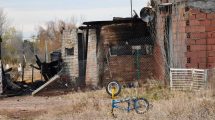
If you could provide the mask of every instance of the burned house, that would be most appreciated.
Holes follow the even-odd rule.
[[[215,35],[214,37],[215,29],[215,0],[205,0],[207,1],[199,0],[152,0],[152,5],[155,9],[156,13],[156,26],[157,40],[161,49],[164,49],[160,52],[165,56],[163,63],[169,68],[202,68],[200,69],[214,68],[215,66]]]
[[[83,26],[79,27],[79,30],[73,30],[64,34],[63,43],[67,38],[71,38],[72,42],[62,46],[62,53],[65,64],[66,71],[71,75],[69,76],[78,78],[76,82],[79,86],[93,86],[103,85],[112,80],[117,80],[126,83],[136,81],[144,82],[148,79],[163,80],[167,83],[166,79],[169,79],[169,74],[170,68],[213,68],[215,65],[214,43],[215,39],[214,35],[215,29],[214,23],[215,17],[215,4],[214,0],[200,1],[202,0],[151,0],[152,9],[154,13],[153,20],[147,21],[144,15],[144,9],[140,12],[140,17],[136,16],[129,18],[113,18],[113,20],[105,21],[96,21],[84,22]]]
[[[63,83],[63,87],[68,87],[68,83],[71,82],[80,87],[84,86],[91,87],[103,86],[110,81],[117,80],[123,83],[130,83],[137,81],[144,83],[148,79],[161,80],[167,83],[169,76],[170,68],[197,68],[206,69],[215,67],[215,0],[209,0],[205,1],[199,0],[151,0],[152,8],[142,9],[140,15],[140,17],[136,16],[129,18],[113,18],[113,20],[103,21],[96,21],[84,22],[82,26],[77,29],[67,30],[63,30],[61,51],[63,63],[63,73],[53,79],[54,74],[45,80],[48,81],[37,91],[41,90],[47,86],[52,82],[59,81]],[[153,11],[153,20],[145,20],[146,17],[143,12],[149,9]],[[56,84],[52,85],[56,88]]]
[[[103,85],[112,80],[117,80],[126,83],[136,81],[144,82],[148,79],[162,80],[169,79],[169,75],[168,73],[170,68],[212,68],[215,66],[214,59],[214,36],[215,26],[213,26],[215,13],[213,0],[204,1],[182,0],[152,0],[151,4],[155,13],[153,21],[145,21],[142,16],[130,18],[114,18],[113,20],[105,21],[98,21],[84,22],[83,26],[79,27],[79,30],[75,29],[71,31],[64,31],[61,50],[64,62],[65,62],[65,72],[72,78],[77,78],[75,82],[80,86],[94,86]]]
[[[86,26],[79,27],[86,33],[85,36],[87,45],[86,50],[87,57],[86,58],[86,77],[85,81],[87,86],[94,86],[103,85],[112,80],[116,80],[127,83],[128,82],[132,82],[138,79],[140,82],[144,82],[148,79],[163,79],[163,72],[162,70],[155,68],[160,65],[156,62],[157,57],[154,55],[155,43],[152,35],[150,26],[139,18],[115,18],[111,21],[98,21],[86,22],[82,23]]]

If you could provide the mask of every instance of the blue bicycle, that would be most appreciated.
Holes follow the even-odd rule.
[[[124,110],[128,112],[130,112],[130,111],[135,109],[136,113],[140,114],[144,114],[147,110],[148,112],[149,106],[149,102],[144,98],[140,98],[134,97],[132,98],[127,98],[119,100],[113,99],[112,100],[112,112],[113,114],[113,110],[116,108]],[[124,103],[122,102],[127,102],[127,107],[122,107],[117,104],[120,103]]]
[[[107,93],[112,96],[112,115],[114,115],[113,111],[114,111],[115,108],[121,109],[126,111],[129,112],[132,110],[133,110],[137,111],[135,112],[139,114],[144,114],[149,108],[149,104],[148,100],[142,97],[131,97],[133,98],[129,97],[124,99],[118,99],[120,100],[115,99],[115,95],[116,97],[121,91],[121,85],[117,82],[119,81],[111,81],[111,82],[107,84],[106,89]],[[125,102],[127,103],[127,107],[123,107],[117,104],[122,103],[124,103]]]

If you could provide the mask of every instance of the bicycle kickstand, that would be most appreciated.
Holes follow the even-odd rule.
[[[115,114],[114,113],[114,109],[113,107],[111,111],[112,117],[117,118]]]

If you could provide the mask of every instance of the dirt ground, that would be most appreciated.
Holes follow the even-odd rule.
[[[145,95],[150,102],[151,106],[148,112],[144,114],[138,114],[134,111],[127,113],[126,111],[116,110],[114,112],[116,116],[114,118],[111,114],[111,101],[110,96],[107,95],[104,89],[102,90],[93,91],[87,92],[83,92],[69,93],[65,95],[51,96],[47,97],[41,96],[24,96],[5,98],[1,98],[0,103],[0,119],[3,120],[73,120],[71,119],[78,120],[104,120],[115,119],[120,120],[125,119],[129,120],[133,119],[140,120],[171,120],[175,119],[182,120],[215,120],[215,101],[214,96],[205,92],[201,93],[172,92],[167,90],[160,89],[153,92],[148,93],[143,91],[143,89],[125,89],[118,98],[123,98],[127,96],[135,95],[140,94]]]

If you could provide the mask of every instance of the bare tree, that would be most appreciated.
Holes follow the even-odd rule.
[[[17,63],[19,60],[22,53],[22,43],[23,45],[22,36],[22,32],[18,31],[17,31],[15,27],[11,27],[8,25],[8,21],[5,12],[4,14],[4,10],[0,8],[0,48],[2,48],[0,52],[0,59],[1,57],[3,61],[6,61],[12,63]]]
[[[6,27],[6,15],[4,13],[3,9],[0,8],[0,60],[1,58],[1,48],[2,36],[4,31]]]
[[[0,8],[0,35],[1,37],[6,28],[6,15],[3,10],[3,9]]]
[[[4,34],[2,36],[3,41],[2,44],[2,58],[3,60],[8,62],[11,63],[16,63],[20,61],[20,57],[22,53],[23,49],[22,44],[23,46],[22,36],[22,32],[18,31],[17,31],[15,27],[9,27],[5,32],[4,30]]]
[[[45,55],[45,50],[47,53],[55,50],[60,48],[61,46],[61,39],[63,31],[63,30],[67,29],[70,30],[76,27],[74,22],[77,21],[73,18],[68,22],[66,22],[62,20],[51,21],[47,22],[45,27],[39,26],[38,32],[38,36],[39,44],[38,48],[40,48],[40,53],[44,55]],[[46,53],[45,59],[46,58],[48,57]]]
[[[47,24],[47,37],[51,40],[55,40],[57,36],[58,32],[58,29],[55,22],[53,21],[49,21]]]

